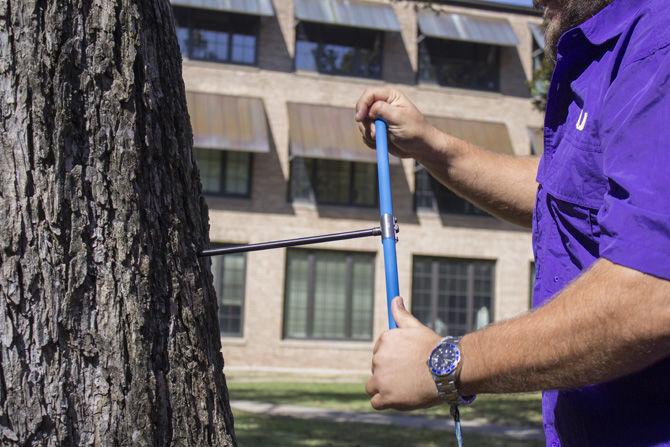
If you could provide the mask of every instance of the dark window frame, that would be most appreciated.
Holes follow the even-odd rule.
[[[245,319],[246,301],[247,297],[246,295],[248,260],[245,253],[238,253],[231,256],[241,256],[243,260],[243,266],[242,303],[240,306],[240,328],[239,333],[229,332],[225,332],[223,329],[220,313],[222,310],[224,296],[216,296],[217,300],[217,324],[219,328],[219,337],[238,338],[243,338],[244,336]],[[224,286],[225,266],[221,258],[220,272],[218,272],[218,278],[214,276],[214,281],[219,281],[219,288],[223,294]],[[213,243],[212,247],[228,247],[236,244],[224,243]]]
[[[412,295],[412,307],[415,303],[416,263],[417,259],[426,262],[430,262],[431,269],[430,278],[431,282],[430,301],[430,322],[421,321],[429,327],[434,327],[437,320],[439,280],[439,271],[440,263],[445,263],[454,262],[467,264],[467,284],[465,292],[466,298],[466,319],[467,325],[466,333],[476,330],[475,322],[474,301],[475,297],[474,290],[474,268],[476,263],[486,263],[491,265],[490,290],[490,302],[489,325],[495,321],[495,306],[496,300],[495,291],[496,285],[495,281],[497,264],[496,260],[486,259],[475,259],[448,257],[413,255],[412,262],[412,283],[411,287]],[[456,335],[460,336],[465,334],[454,333],[448,326],[447,331],[448,335]]]
[[[415,212],[424,211],[431,211],[440,214],[454,215],[489,219],[493,217],[485,211],[449,190],[436,179],[422,166],[416,163],[414,171],[415,175],[415,184],[413,196],[413,206]],[[423,190],[420,192],[418,186],[419,182],[417,178],[418,175],[426,175],[431,185],[431,199],[432,203],[431,207],[419,205],[418,194],[426,194]],[[464,210],[447,209],[443,202],[447,199],[456,200],[463,203]]]
[[[434,85],[443,87],[494,93],[501,93],[502,89],[502,47],[497,45],[446,39],[435,38],[419,35],[418,38],[418,54],[417,69],[415,73],[415,84],[420,85]],[[422,71],[422,54],[427,53],[432,60],[433,56],[427,47],[430,41],[434,41],[441,42],[445,45],[468,45],[478,45],[482,47],[489,46],[494,52],[496,71],[493,88],[489,88],[475,85],[453,84],[442,82],[438,79],[432,80],[422,79],[421,75]],[[436,56],[441,59],[446,59],[445,57]],[[431,61],[431,66],[435,65]]]
[[[230,24],[234,22],[236,17],[255,17],[256,22],[251,33],[242,33],[229,30],[221,31],[228,33],[227,52],[228,56],[226,60],[193,57],[192,36],[194,28],[194,20],[193,15],[202,12],[198,8],[194,8],[178,6],[173,6],[175,13],[175,28],[182,28],[177,23],[177,14],[181,11],[186,17],[186,27],[189,37],[188,39],[189,43],[184,56],[190,60],[227,64],[246,66],[259,66],[259,60],[261,17],[230,12],[218,11],[206,11],[209,13],[217,15],[221,17],[226,17],[225,24],[229,28],[233,27]],[[233,35],[254,36],[254,58],[253,62],[248,62],[233,60],[232,56],[233,52]]]
[[[286,252],[285,259],[284,292],[282,311],[282,339],[287,340],[314,341],[357,342],[369,342],[373,340],[374,334],[376,257],[376,253],[372,252],[340,250],[289,248]],[[346,254],[346,291],[347,295],[345,306],[345,338],[313,337],[315,292],[316,286],[316,254],[333,252]],[[290,253],[298,251],[308,253],[307,302],[305,320],[305,337],[288,336],[287,318],[289,303],[289,289],[290,281],[288,269]],[[371,308],[369,320],[370,338],[352,338],[353,300],[353,259],[356,255],[369,257],[372,269],[371,273],[372,285]]]
[[[250,199],[252,194],[252,179],[254,158],[251,152],[210,149],[196,147],[195,149],[209,151],[222,152],[220,168],[219,185],[219,192],[207,191],[203,190],[203,195],[207,196],[246,199]],[[230,152],[246,154],[248,156],[247,171],[247,182],[246,193],[236,193],[226,192],[225,187],[227,178],[226,177],[226,171],[228,155]]]
[[[308,180],[310,184],[310,198],[294,197],[293,184],[294,168],[293,161],[295,158],[290,161],[288,189],[287,197],[289,202],[308,203],[313,203],[317,205],[350,207],[364,209],[377,208],[379,201],[379,195],[378,174],[376,170],[374,172],[374,200],[372,204],[354,203],[355,171],[355,163],[367,164],[369,163],[344,160],[327,160],[332,162],[347,163],[349,171],[348,198],[347,203],[337,202],[333,202],[325,200],[320,200],[317,194],[317,190],[315,184],[315,179],[317,180],[323,177],[318,175],[317,168],[319,159],[304,157],[295,157],[304,159],[305,164],[309,159],[311,162],[311,166],[308,170]]]
[[[295,34],[293,65],[293,71],[313,71],[304,69],[298,68],[297,64],[298,42],[304,41],[318,44],[319,51],[325,45],[330,44],[322,39],[318,42],[300,39],[300,34],[305,32],[300,29],[305,23],[308,26],[316,26],[320,27],[340,30],[340,32],[348,32],[345,30],[355,30],[355,32],[365,32],[377,34],[379,47],[379,76],[364,75],[353,73],[339,72],[332,72],[324,70],[319,66],[317,57],[315,62],[317,66],[315,72],[321,74],[331,76],[339,76],[365,79],[382,80],[384,77],[384,47],[385,35],[384,31],[378,30],[359,28],[341,25],[327,24],[303,21],[297,21],[294,28]],[[356,57],[360,57],[360,53],[356,52]],[[361,50],[361,48],[353,47],[349,47]]]

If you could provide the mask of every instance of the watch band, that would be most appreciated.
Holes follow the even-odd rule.
[[[467,405],[473,402],[476,396],[461,396],[457,389],[456,382],[461,368],[456,367],[452,372],[446,375],[438,375],[431,373],[435,382],[440,400],[444,401],[452,405]],[[448,343],[458,346],[460,342],[460,337],[448,336],[440,341],[437,346]]]

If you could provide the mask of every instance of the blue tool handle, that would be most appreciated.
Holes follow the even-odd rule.
[[[387,301],[388,323],[389,329],[393,329],[397,327],[392,315],[391,306],[392,301],[399,293],[395,230],[390,231],[384,231],[384,223],[391,221],[390,227],[394,229],[394,223],[389,164],[387,129],[386,123],[380,119],[375,119],[375,125],[377,169],[378,169],[379,203],[380,217],[382,228],[382,241],[384,256]]]

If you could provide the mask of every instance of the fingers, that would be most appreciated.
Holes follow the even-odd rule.
[[[380,118],[384,120],[389,123],[397,121],[397,108],[393,106],[387,102],[383,101],[375,101],[369,109],[367,117],[370,119]]]
[[[380,393],[373,395],[370,401],[372,407],[376,410],[383,410],[387,408],[387,404],[382,397]]]
[[[366,393],[369,397],[373,397],[375,394],[379,393],[379,390],[376,384],[374,376],[371,376],[366,383],[365,388]]]
[[[372,149],[376,149],[375,134],[375,128],[368,119],[363,122],[358,122],[357,126],[365,144]]]
[[[372,125],[370,120],[366,120],[363,122],[359,122],[357,126],[362,138],[365,145],[372,149],[376,149],[375,133],[375,129],[374,125]],[[390,154],[400,158],[407,158],[411,157],[408,153],[402,150],[392,143],[392,135],[391,140],[388,149]]]
[[[374,375],[366,382],[366,393],[370,398],[370,402],[372,407],[377,410],[385,409],[387,404],[381,396],[379,388],[376,383]]]
[[[371,87],[366,89],[359,99],[356,105],[356,112],[355,119],[360,122],[368,116],[370,107],[377,101],[382,101],[386,102],[393,94],[393,90],[387,87]]]
[[[392,302],[392,314],[398,328],[416,328],[424,326],[420,321],[416,319],[413,315],[406,310],[402,297],[396,297]]]

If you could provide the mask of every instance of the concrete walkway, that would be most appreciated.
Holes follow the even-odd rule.
[[[434,418],[422,416],[415,416],[393,413],[353,412],[332,410],[320,408],[291,405],[285,405],[243,400],[232,400],[231,407],[236,410],[273,416],[284,416],[309,420],[325,420],[331,422],[360,423],[381,425],[453,432],[454,428],[453,420],[449,418]],[[539,440],[544,439],[543,434],[540,429],[527,427],[509,427],[489,423],[481,418],[472,420],[462,420],[462,426],[464,431],[480,435],[502,437],[521,440]]]

